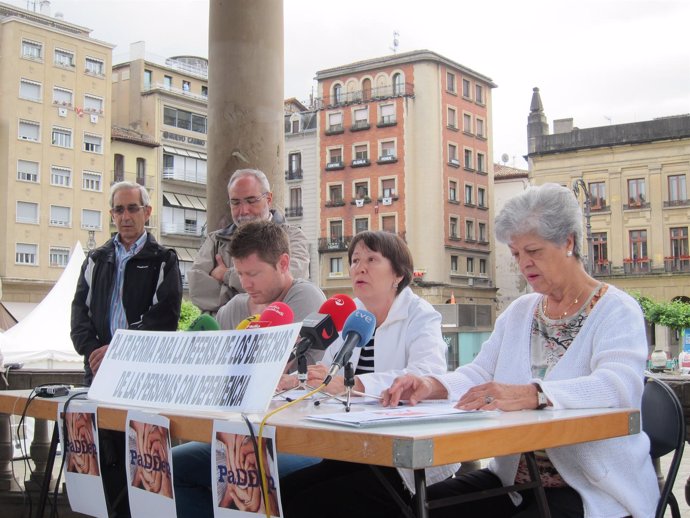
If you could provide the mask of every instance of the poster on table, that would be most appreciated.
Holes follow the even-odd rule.
[[[262,441],[262,453],[268,491],[267,496],[263,494],[257,450],[247,427],[244,423],[215,420],[214,424],[212,446],[212,479],[216,482],[212,484],[214,508],[214,518],[254,518],[265,517],[267,503],[272,517],[283,517],[278,479],[277,454],[275,448],[275,428],[266,426],[263,430]],[[258,447],[258,425],[254,432]]]
[[[89,390],[89,399],[115,404],[140,406],[157,409],[182,410],[239,411],[260,413],[267,409],[299,332],[300,323],[280,326],[247,330],[177,332],[117,330],[108,348],[102,364]]]
[[[176,516],[176,511],[173,490],[173,479],[169,425],[169,420],[162,416],[136,411],[128,411],[126,427],[127,482],[131,516],[165,516],[172,517]]]
[[[58,404],[58,422],[62,451],[65,455],[64,464],[65,482],[70,506],[73,511],[101,518],[107,518],[108,514],[99,461],[97,418],[97,406],[92,403],[75,400],[70,400],[65,413],[65,403]]]

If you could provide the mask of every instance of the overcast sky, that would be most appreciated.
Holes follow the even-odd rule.
[[[499,86],[493,90],[493,133],[494,159],[498,162],[504,153],[510,157],[507,164],[526,169],[526,126],[533,86],[539,87],[548,120],[573,117],[575,126],[582,128],[649,120],[658,117],[690,113],[690,45],[686,36],[690,19],[690,1],[684,0],[424,0],[349,0],[333,2],[322,0],[284,0],[285,30],[285,96],[308,100],[316,71],[391,53],[394,31],[399,32],[399,53],[427,48],[491,78]],[[61,12],[66,20],[92,29],[91,36],[118,46],[112,51],[115,62],[124,60],[131,42],[145,40],[147,52],[163,56],[186,54],[208,57],[208,0],[52,0],[51,13]],[[27,0],[1,0],[26,9]]]

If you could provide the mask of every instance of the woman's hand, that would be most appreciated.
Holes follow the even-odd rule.
[[[320,386],[323,382],[328,373],[328,368],[324,365],[317,364],[315,365],[308,365],[307,380],[308,385],[312,387],[316,387]],[[342,384],[342,376],[337,376],[330,382],[329,387],[335,382],[336,378],[340,378],[341,386]]]
[[[465,410],[501,410],[508,411],[528,409],[535,409],[538,404],[537,390],[534,384],[519,385],[515,384],[506,384],[494,382],[490,382],[470,388],[460,399],[454,407]]]
[[[277,387],[277,391],[282,391],[292,389],[298,387],[299,381],[296,375],[282,374],[279,382]]]
[[[428,377],[422,377],[412,374],[406,374],[395,379],[392,386],[382,392],[382,406],[396,407],[401,400],[408,400],[410,405],[414,405],[426,399],[443,399],[447,397],[447,392],[445,388],[439,381],[434,378]]]

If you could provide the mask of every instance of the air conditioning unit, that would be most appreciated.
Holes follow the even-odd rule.
[[[67,109],[63,107],[59,107],[58,110],[58,115],[61,117],[66,117],[67,115]]]
[[[99,118],[98,115],[94,114],[91,114],[90,116],[90,120],[92,124],[98,123]]]
[[[385,205],[391,205],[392,203],[392,198],[390,197],[386,197],[382,198],[382,204]]]

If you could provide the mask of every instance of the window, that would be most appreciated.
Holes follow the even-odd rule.
[[[603,209],[606,205],[606,197],[605,182],[593,182],[589,183],[590,203],[592,209]]]
[[[483,276],[487,275],[487,263],[486,259],[480,259],[479,262],[479,274]]]
[[[50,217],[49,224],[53,226],[70,227],[71,225],[71,211],[70,207],[62,206],[50,205]]]
[[[486,137],[485,133],[485,129],[484,120],[477,118],[476,119],[476,136],[481,138],[485,138]]]
[[[363,160],[368,161],[368,147],[365,143],[364,145],[356,145],[354,148],[355,160]]]
[[[38,245],[34,244],[21,243],[17,243],[15,250],[15,264],[33,265],[37,265],[37,259]]]
[[[466,265],[467,273],[470,274],[474,273],[474,258],[470,257],[466,258]]]
[[[381,179],[381,187],[382,197],[387,198],[391,198],[395,196],[396,190],[396,182],[395,178],[391,178],[387,179]]]
[[[683,257],[687,258],[690,254],[688,246],[688,227],[676,227],[670,229],[671,251],[671,256],[677,259]]]
[[[482,187],[478,187],[477,192],[477,203],[478,207],[486,207],[486,189]]]
[[[401,73],[394,74],[392,79],[393,87],[393,96],[403,95],[405,92],[403,78]]]
[[[629,206],[634,207],[638,207],[643,206],[646,200],[645,183],[645,179],[629,179],[628,182],[628,190]]]
[[[646,230],[634,230],[629,232],[630,240],[630,256],[633,260],[637,260],[643,258],[647,258],[647,234]]]
[[[51,141],[52,145],[59,146],[57,147],[72,148],[72,131],[66,128],[52,127]]]
[[[335,104],[340,104],[342,101],[342,85],[336,83],[333,87],[333,97]]]
[[[136,183],[145,187],[146,183],[146,159],[138,157],[136,161]]]
[[[205,134],[207,133],[207,116],[186,111],[167,106],[164,106],[164,124]]]
[[[42,98],[41,89],[41,84],[37,82],[32,81],[25,79],[20,79],[20,86],[19,97],[23,99],[40,102]]]
[[[368,230],[369,224],[368,218],[355,218],[355,224],[354,222],[355,230],[355,234]]]
[[[473,168],[472,151],[468,149],[464,149],[464,168],[472,170]]]
[[[72,91],[60,88],[54,87],[53,90],[53,104],[59,104],[65,106],[71,106],[72,104],[73,96]]]
[[[471,185],[465,185],[465,192],[464,203],[467,205],[472,205],[473,203],[473,186]]]
[[[466,240],[470,241],[475,239],[474,234],[474,221],[470,220],[466,220],[465,225],[465,236]]]
[[[74,53],[69,51],[55,48],[54,53],[54,64],[61,66],[70,68],[74,67]]]
[[[82,229],[101,230],[101,211],[95,210],[86,209],[82,209],[81,227]]]
[[[84,134],[84,151],[96,153],[102,153],[102,137],[94,135],[88,134]]]
[[[484,243],[486,243],[487,242],[486,223],[481,222],[479,223],[478,224],[478,234],[479,232],[478,241]]]
[[[342,276],[343,272],[343,257],[330,257],[330,275],[336,277]]]
[[[86,57],[85,60],[85,72],[89,74],[100,76],[104,76],[104,62],[99,59]]]
[[[30,121],[20,120],[18,127],[18,138],[24,140],[39,142],[40,132],[40,126],[38,123]]]
[[[338,165],[342,164],[342,148],[335,148],[328,150],[329,156],[329,158],[328,163],[331,164]]]
[[[28,202],[16,201],[16,222],[18,223],[37,224],[39,221],[39,215],[38,204],[33,202]]]
[[[365,78],[362,82],[362,92],[363,100],[369,100],[371,96],[371,80],[367,78]]]
[[[294,210],[302,208],[302,189],[298,187],[296,188],[290,188],[290,208]],[[297,216],[302,214],[292,214]]]
[[[331,241],[342,241],[343,237],[343,224],[342,220],[333,220],[329,222],[329,233]]]
[[[459,237],[458,234],[458,218],[456,217],[450,217],[449,222],[449,237],[452,238],[456,239]]]
[[[328,132],[334,132],[343,130],[343,120],[342,113],[338,112],[339,113],[332,113],[328,114]]]
[[[470,114],[464,113],[463,116],[463,132],[470,134],[472,133],[472,117]]]
[[[364,181],[365,182],[355,182],[353,188],[354,194],[356,199],[363,199],[369,196],[369,191],[368,182]]]
[[[49,252],[49,265],[52,267],[66,267],[69,259],[70,248],[54,247],[50,247]]]
[[[145,68],[144,73],[144,89],[147,90],[151,88],[153,80],[152,71],[150,70],[146,70]]]
[[[290,153],[288,157],[289,167],[289,173],[294,175],[302,172],[301,163],[301,153]]]
[[[469,80],[467,79],[463,79],[462,82],[462,96],[466,98],[470,98],[471,96],[471,84]]]
[[[71,187],[71,170],[69,169],[55,166],[51,166],[51,185],[65,187]]]
[[[164,78],[164,88],[169,90],[170,89],[172,88],[172,77],[167,75],[165,75]]]
[[[17,180],[22,181],[37,183],[39,176],[39,166],[38,162],[29,161],[23,160],[18,160],[17,165]]]
[[[388,232],[395,233],[396,231],[396,219],[395,215],[388,215],[386,216],[382,216],[381,221],[381,230]]]
[[[339,203],[343,202],[343,189],[342,185],[339,184],[335,185],[329,185],[329,200],[333,203]]]
[[[22,40],[22,57],[24,58],[36,60],[42,60],[42,44],[40,43],[26,40]]]
[[[182,88],[184,92],[189,92],[191,89],[191,84],[189,81],[185,80],[183,80],[182,83]]]
[[[484,104],[483,86],[477,84],[475,87],[475,102],[480,104]]]
[[[202,85],[201,88],[201,95],[205,97],[208,97],[208,86],[204,85]]]
[[[486,172],[486,162],[485,155],[482,153],[477,153],[477,171],[482,173]]]
[[[365,129],[369,127],[368,112],[367,108],[354,109],[354,120],[353,129]]]
[[[447,72],[446,83],[447,83],[446,88],[448,92],[452,93],[456,93],[456,78],[455,74],[451,72]]]
[[[119,182],[124,181],[124,156],[120,154],[114,154],[114,176],[113,178],[114,182]],[[164,157],[165,160],[165,154]]]
[[[385,142],[381,142],[381,157],[395,157],[395,142],[393,141],[383,141]]]
[[[683,203],[687,201],[686,179],[686,175],[673,175],[668,177],[669,201],[673,203]]]
[[[597,265],[601,265],[608,261],[607,240],[607,232],[596,232],[592,234],[593,256],[594,263]]]
[[[457,146],[454,144],[448,144],[448,162],[454,165],[459,165],[459,163],[457,153]]]
[[[82,188],[85,190],[95,191],[100,192],[102,189],[102,176],[100,173],[90,172],[84,171],[82,175]]]
[[[447,110],[447,125],[449,128],[456,129],[457,127],[457,114],[456,109],[449,107]]]
[[[449,181],[449,200],[452,201],[457,201],[457,182],[455,181]]]
[[[385,125],[391,125],[396,123],[396,118],[395,107],[394,103],[380,106],[380,113],[381,117],[380,124]]]
[[[300,127],[300,120],[298,119],[296,119],[291,121],[291,133],[295,134],[298,133],[299,133]]]
[[[450,268],[451,272],[457,272],[458,270],[458,256],[456,255],[451,255],[450,258]]]
[[[104,112],[103,111],[103,99],[95,96],[85,95],[84,98],[84,112],[100,113]]]

